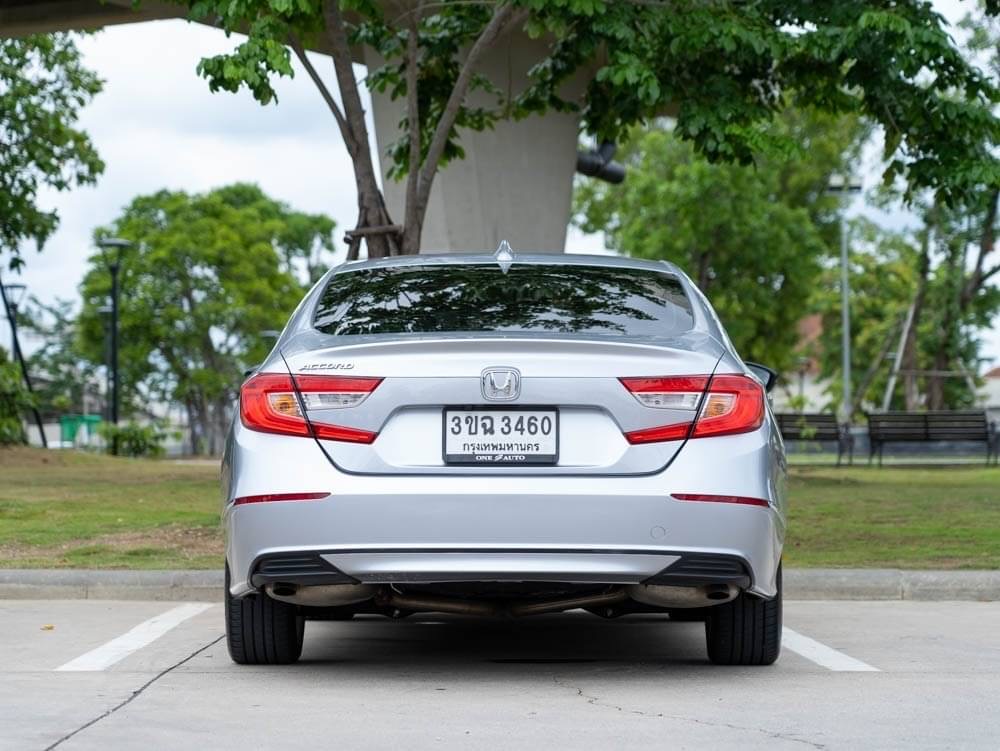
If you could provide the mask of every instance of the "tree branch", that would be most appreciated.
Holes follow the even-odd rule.
[[[323,0],[323,10],[326,36],[331,46],[331,52],[350,139],[347,144],[352,157],[359,196],[359,227],[392,224],[378,185],[369,147],[369,137],[357,82],[354,76],[350,45],[340,7],[339,0]],[[396,254],[399,250],[393,235],[380,235],[368,240],[369,255],[376,257]],[[357,245],[353,244],[348,254],[357,256]]]
[[[1000,267],[996,267],[984,276],[983,269],[985,257],[993,251],[995,246],[995,228],[1000,200],[1000,188],[994,188],[990,196],[986,215],[984,219],[974,270],[963,288],[961,296],[961,303],[963,310],[969,304],[988,277],[997,271]]]
[[[501,3],[496,8],[492,17],[473,45],[468,54],[434,132],[420,175],[418,194],[418,200],[421,211],[428,201],[431,185],[446,146],[449,135],[460,111],[475,71],[475,67],[483,55],[508,27],[522,22],[530,15],[527,9],[519,9],[508,3]]]
[[[363,110],[356,80],[354,76],[351,52],[338,0],[327,0],[323,3],[326,35],[331,47],[331,53],[350,139],[348,146],[367,151],[368,142]]]
[[[984,283],[989,279],[1000,272],[1000,263],[987,271],[981,274],[980,279],[980,286]]]
[[[421,147],[421,129],[418,90],[419,66],[419,23],[422,3],[418,3],[414,13],[407,15],[406,77],[407,97],[407,120],[409,139],[409,155],[405,199],[403,253],[412,253],[419,251],[419,242],[422,223],[422,217],[418,210],[418,189],[420,177]]]
[[[336,120],[342,136],[346,142],[349,137],[348,125],[340,108],[326,85],[308,58],[304,49],[299,39],[293,35],[290,35],[289,44],[313,81],[327,105]]]

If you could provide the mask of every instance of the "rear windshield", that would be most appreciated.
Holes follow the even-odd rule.
[[[692,308],[678,279],[670,274],[638,269],[591,266],[533,264],[512,265],[505,274],[497,264],[409,266],[368,269],[334,274],[320,297],[313,325],[324,334],[344,335],[402,334],[470,332],[586,334],[663,337],[689,330],[693,324]]]

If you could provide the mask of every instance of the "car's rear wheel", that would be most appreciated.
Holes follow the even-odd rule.
[[[236,598],[230,594],[230,573],[227,564],[225,574],[225,608],[227,647],[232,660],[239,664],[288,664],[297,661],[301,654],[303,640],[304,620],[295,605],[275,600],[262,593]]]
[[[777,576],[777,594],[772,600],[766,600],[744,592],[728,603],[710,608],[706,619],[706,636],[709,658],[714,663],[724,665],[770,665],[776,660],[780,652],[782,623],[782,585],[780,565]]]

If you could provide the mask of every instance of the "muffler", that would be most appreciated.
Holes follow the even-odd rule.
[[[274,599],[298,605],[320,607],[330,607],[354,604],[368,600],[375,596],[378,590],[377,586],[369,584],[345,584],[300,586],[287,583],[277,582],[266,585],[265,590],[268,595]]]
[[[628,597],[638,602],[649,605],[668,608],[697,608],[720,604],[734,599],[739,593],[739,589],[733,584],[713,584],[691,587],[660,585],[632,584],[628,586],[625,591]]]

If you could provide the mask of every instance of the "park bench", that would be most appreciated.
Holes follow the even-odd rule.
[[[895,412],[875,413],[867,415],[868,421],[870,446],[869,453],[869,464],[877,451],[880,465],[885,443],[902,442],[933,442],[937,441],[960,442],[980,442],[986,445],[986,461],[989,466],[992,457],[994,463],[1000,450],[996,423],[989,421],[987,413],[981,410],[965,410],[961,411]]]
[[[837,416],[831,413],[779,413],[775,415],[782,437],[787,440],[836,441],[838,446],[837,466],[841,465],[843,455],[847,453],[849,464],[853,464],[853,437],[848,426],[839,422]]]

